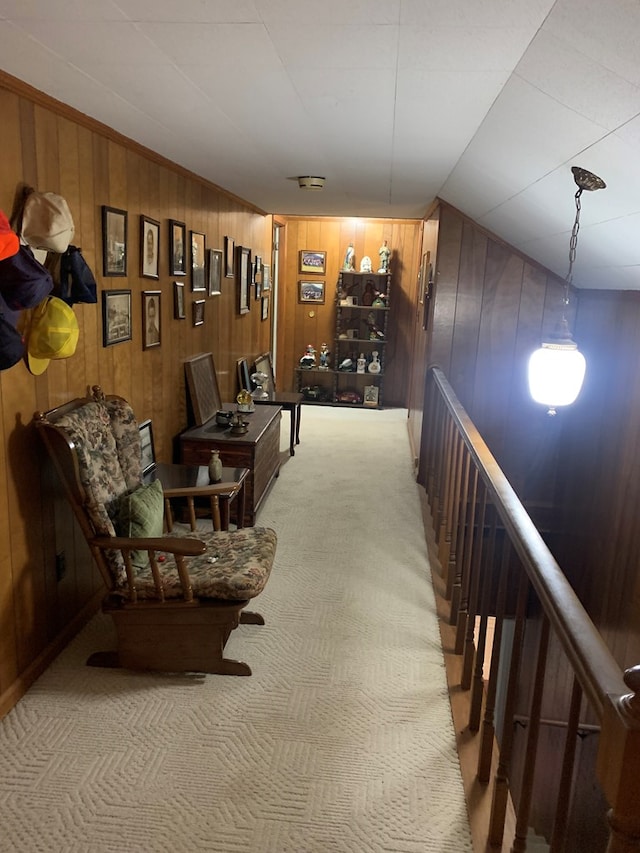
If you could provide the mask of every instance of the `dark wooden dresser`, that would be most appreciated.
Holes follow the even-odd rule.
[[[242,435],[232,435],[230,428],[217,425],[214,418],[202,425],[190,428],[179,436],[180,462],[186,465],[208,465],[211,450],[218,449],[223,466],[248,468],[250,472],[245,481],[245,526],[254,526],[257,511],[273,479],[279,472],[279,455],[281,407],[273,405],[260,405],[251,413],[243,413],[243,419],[248,422],[248,431]],[[236,405],[224,404],[223,409],[235,411]]]

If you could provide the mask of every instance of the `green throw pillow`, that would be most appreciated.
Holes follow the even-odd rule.
[[[158,479],[147,485],[142,485],[132,492],[122,496],[119,502],[116,523],[116,531],[118,535],[132,538],[145,537],[159,537],[163,535],[164,502],[162,484]],[[132,564],[136,567],[144,569],[149,563],[147,551],[131,551]]]

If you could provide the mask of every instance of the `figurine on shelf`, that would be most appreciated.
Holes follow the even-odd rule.
[[[382,308],[386,307],[385,298],[386,300],[386,294],[378,292],[377,293],[372,303],[372,307],[377,308]]]
[[[373,374],[377,374],[381,372],[381,364],[379,360],[379,353],[375,349],[372,353],[372,359],[368,366],[368,372]]]
[[[390,272],[389,271],[390,258],[391,252],[388,247],[386,239],[383,244],[379,249],[380,267],[377,272],[381,274]]]
[[[353,271],[355,268],[355,252],[354,248],[353,243],[349,243],[345,256],[344,260],[343,269],[345,271]]]
[[[314,368],[316,365],[316,351],[312,344],[308,344],[305,353],[301,358],[299,363],[301,368],[310,369]]]
[[[370,256],[364,256],[361,261],[360,266],[360,273],[372,273],[372,262]]]
[[[366,365],[366,359],[363,352],[361,352],[359,357],[357,360],[357,373],[361,374],[365,373]]]
[[[362,295],[362,304],[365,306],[372,306],[374,301],[378,295],[378,291],[374,288],[373,281],[367,280],[365,285],[365,289]]]
[[[320,351],[319,365],[321,370],[329,370],[329,363],[330,353],[328,347],[326,343],[322,343]]]
[[[380,330],[376,324],[375,320],[375,316],[373,312],[370,312],[367,317],[366,321],[369,329],[369,339],[372,340],[384,339],[384,333]]]

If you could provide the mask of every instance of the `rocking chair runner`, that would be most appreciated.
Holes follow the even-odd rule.
[[[230,633],[240,622],[264,624],[261,615],[244,611],[250,599],[258,595],[267,583],[275,555],[276,535],[270,528],[252,528],[201,534],[163,535],[163,508],[170,493],[163,494],[159,482],[143,486],[139,430],[131,407],[121,396],[105,396],[97,385],[91,397],[79,398],[46,413],[36,413],[34,422],[41,434],[108,591],[102,609],[113,617],[118,639],[117,652],[92,654],[88,664],[166,671],[198,671],[224,674],[251,675],[248,664],[225,658],[223,652]],[[230,484],[218,484],[198,493],[213,497],[229,489]]]

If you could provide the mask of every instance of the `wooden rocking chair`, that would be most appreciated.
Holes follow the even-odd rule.
[[[105,396],[97,385],[89,398],[79,398],[46,413],[37,413],[33,421],[41,434],[108,591],[102,609],[113,617],[117,635],[117,651],[91,655],[87,664],[164,671],[193,671],[250,676],[248,664],[224,657],[224,648],[231,631],[241,623],[265,624],[261,616],[244,610],[250,600],[261,592],[267,582],[275,556],[276,534],[267,527],[205,533],[163,534],[163,513],[169,493],[163,493],[159,481],[143,486],[139,429],[129,403],[119,396]],[[231,484],[225,483],[198,490],[198,497],[225,492]]]

